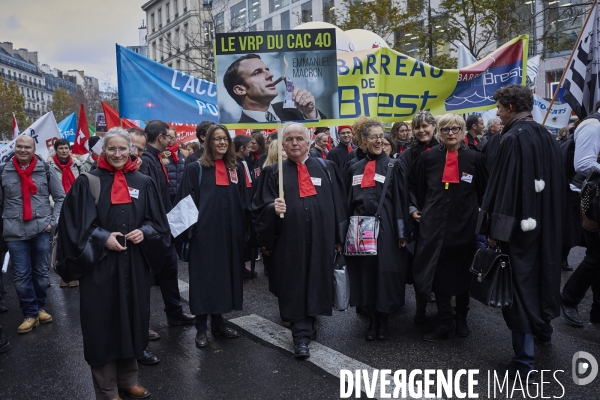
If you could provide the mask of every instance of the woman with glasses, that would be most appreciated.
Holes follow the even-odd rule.
[[[458,336],[467,337],[470,333],[466,319],[469,308],[469,285],[472,275],[469,270],[475,251],[475,231],[479,207],[487,184],[488,175],[485,165],[485,158],[481,153],[466,146],[463,141],[465,133],[465,121],[460,115],[446,114],[439,119],[438,125],[440,144],[433,147],[419,156],[410,172],[409,185],[411,206],[415,208],[412,215],[419,226],[419,231],[415,251],[413,272],[415,291],[423,296],[434,290],[438,312],[438,320],[435,329],[423,338],[427,341],[437,341],[448,338],[450,332],[455,331]],[[456,296],[455,317],[450,300],[452,296]]]
[[[369,119],[360,126],[361,141],[366,144],[366,157],[350,166],[345,179],[350,216],[375,216],[380,200],[383,195],[383,205],[381,209],[379,233],[377,240],[377,255],[367,256],[346,256],[350,281],[350,306],[359,307],[369,315],[369,326],[365,336],[366,340],[386,340],[389,334],[388,315],[403,306],[405,302],[405,289],[407,270],[407,252],[405,248],[408,236],[404,229],[404,222],[408,215],[403,215],[402,198],[398,190],[399,186],[394,181],[395,177],[393,160],[384,152],[384,127],[378,120]]]
[[[410,128],[407,123],[403,122],[394,123],[390,132],[391,137],[394,141],[398,151],[394,153],[394,158],[396,158],[406,150],[408,145],[410,130]]]
[[[397,147],[394,141],[390,135],[385,135],[384,137],[383,150],[389,157],[394,158],[397,154]]]
[[[196,317],[196,346],[200,348],[208,345],[207,334],[207,315],[211,314],[211,328],[213,337],[238,338],[239,334],[224,324],[223,314],[242,309],[243,261],[243,254],[245,239],[245,216],[242,202],[243,190],[245,190],[245,173],[242,164],[237,165],[234,146],[226,126],[214,125],[208,129],[205,141],[205,149],[199,161],[190,163],[186,167],[176,200],[178,202],[190,195],[197,206],[199,213],[198,221],[179,237],[189,238],[189,258],[190,310]],[[201,172],[201,182],[198,181]]]

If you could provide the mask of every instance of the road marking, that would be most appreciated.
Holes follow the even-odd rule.
[[[252,313],[251,315],[230,319],[229,322],[234,324],[256,337],[269,343],[292,353],[294,352],[292,336],[291,331],[271,321]],[[310,343],[310,356],[306,361],[310,362],[334,376],[340,379],[340,370],[344,369],[352,371],[359,370],[368,370],[371,377],[375,368],[354,359],[314,341]],[[377,381],[376,388],[376,396],[380,395],[380,388],[379,381]],[[386,390],[389,394],[390,389]]]

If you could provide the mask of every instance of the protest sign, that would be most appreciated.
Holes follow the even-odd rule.
[[[227,124],[228,128],[240,128],[259,124],[263,126],[275,126],[277,121],[338,119],[339,110],[337,80],[335,28],[303,30],[264,32],[225,33],[216,35],[216,62],[219,115],[219,123]]]
[[[35,153],[45,160],[53,150],[54,142],[62,137],[52,111],[42,116],[29,127],[21,132],[20,136],[27,135],[33,138],[36,146]],[[4,164],[14,153],[15,144],[17,139],[16,138],[0,149],[0,164]]]
[[[555,128],[559,128],[567,127],[571,114],[571,109],[570,105],[566,103],[560,104],[554,103],[545,122],[545,126]],[[532,115],[535,121],[541,124],[544,120],[544,118],[550,106],[550,102],[535,94],[534,95],[534,103],[532,111]]]

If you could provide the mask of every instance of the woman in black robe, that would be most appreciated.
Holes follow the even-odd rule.
[[[435,330],[423,338],[428,341],[436,341],[448,338],[449,333],[455,329],[452,306],[450,302],[452,296],[456,296],[456,334],[462,337],[470,335],[466,320],[469,307],[469,286],[472,275],[469,270],[475,251],[475,231],[479,206],[487,184],[487,171],[485,167],[485,157],[479,152],[464,145],[465,121],[460,115],[446,114],[439,119],[438,126],[442,142],[419,156],[410,172],[409,183],[411,205],[417,209],[411,214],[420,227],[416,245],[413,272],[415,291],[424,295],[434,291],[438,310],[438,322]]]
[[[411,169],[415,161],[421,153],[428,151],[434,146],[439,143],[435,137],[437,130],[437,123],[433,115],[428,111],[421,111],[414,115],[411,124],[413,131],[407,148],[398,158],[397,167],[395,170],[399,176],[396,180],[400,192],[403,197],[404,213],[412,214],[416,209],[410,206],[408,178]],[[408,262],[409,268],[407,279],[408,283],[413,284],[412,272],[415,240],[418,236],[418,224],[412,218],[408,218],[407,223],[407,227],[410,233],[409,242],[406,247],[409,252],[409,258]],[[426,307],[428,302],[435,302],[434,294],[421,295],[415,291],[416,305],[416,313],[414,319],[415,324],[426,324]]]
[[[393,163],[389,156],[383,151],[384,135],[383,125],[374,119],[362,124],[361,131],[362,140],[366,143],[367,150],[365,158],[351,166],[346,176],[345,183],[347,190],[349,216],[375,216],[386,179],[391,180],[387,187],[381,211],[379,232],[376,256],[346,256],[350,281],[350,306],[361,307],[369,315],[369,326],[366,333],[366,340],[386,340],[389,334],[388,315],[403,306],[405,302],[405,289],[407,269],[407,253],[405,247],[408,235],[404,230],[406,215],[403,215],[402,198],[398,190],[399,186],[394,184]]]
[[[150,289],[153,273],[150,267],[160,265],[170,241],[169,226],[160,195],[151,179],[135,170],[137,166],[129,157],[131,143],[127,132],[120,128],[113,128],[104,136],[103,155],[98,158],[98,168],[86,175],[80,176],[74,183],[64,202],[58,226],[59,242],[57,271],[64,281],[79,280],[81,325],[84,345],[84,357],[91,367],[97,399],[113,399],[119,396],[118,389],[122,389],[135,398],[149,397],[149,392],[137,383],[137,358],[141,358],[148,343]]]
[[[196,315],[196,347],[207,347],[207,317],[211,313],[211,325],[213,337],[237,338],[240,334],[225,325],[222,314],[242,309],[245,230],[245,216],[242,200],[245,188],[244,171],[242,164],[236,165],[236,157],[233,143],[225,126],[215,124],[207,131],[205,151],[199,161],[187,165],[178,193],[177,202],[191,195],[199,210],[198,222],[191,227],[189,231],[182,234],[190,236],[189,273],[190,295],[189,302],[191,312]],[[200,185],[198,176],[202,168],[202,180]]]

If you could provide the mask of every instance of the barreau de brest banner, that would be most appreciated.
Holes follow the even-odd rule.
[[[335,34],[332,29],[216,34],[217,84],[193,77],[160,64],[117,45],[117,56],[120,100],[119,108],[121,117],[146,120],[155,119],[195,124],[205,119],[226,124],[230,128],[273,128],[279,120],[301,120],[309,126],[323,126],[350,123],[361,115],[378,118],[384,122],[407,121],[419,110],[430,110],[433,114],[460,113],[489,110],[496,106],[492,96],[498,88],[510,84],[525,85],[528,42],[528,35],[522,35],[508,42],[481,60],[462,69],[439,69],[388,48],[377,48],[353,52],[337,52],[335,66],[331,65],[335,44]],[[256,77],[245,77],[244,67],[234,83],[228,92],[224,79],[230,79],[235,60],[243,57],[252,61],[252,66],[261,65],[254,73],[260,74],[263,63],[269,70],[260,79],[266,80],[257,86],[252,84]],[[242,112],[241,97],[247,97],[252,88],[264,92],[262,97],[273,97],[268,110],[275,118],[263,113],[260,121],[258,114]],[[301,91],[314,99],[314,112],[305,105],[298,109],[288,94]],[[279,110],[286,110],[285,116],[279,117]]]

